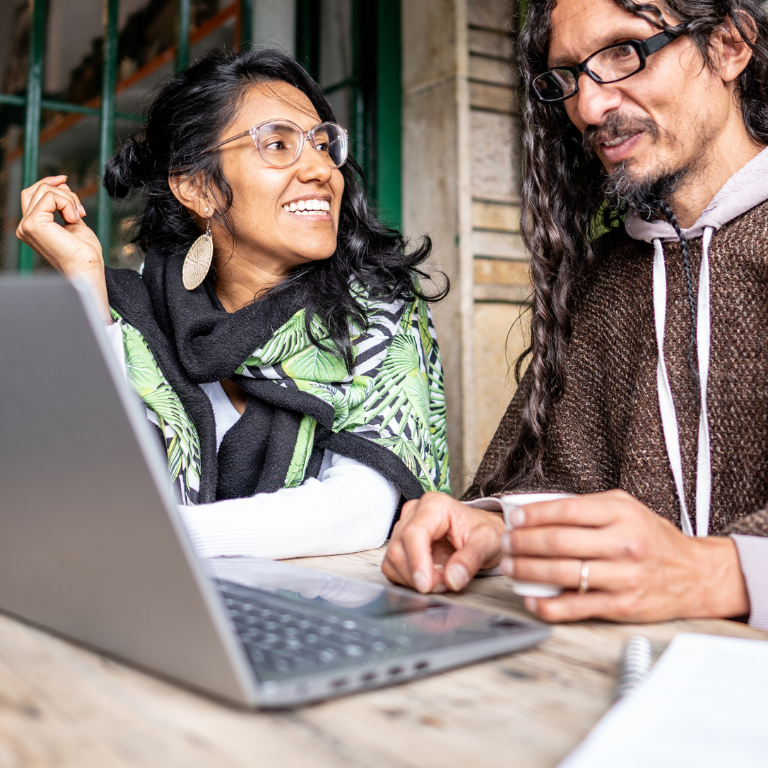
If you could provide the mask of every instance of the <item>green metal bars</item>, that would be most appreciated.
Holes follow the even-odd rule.
[[[99,155],[99,179],[103,178],[105,167],[114,150],[115,97],[118,39],[117,40],[119,0],[105,0],[105,24],[101,102],[100,108]],[[105,262],[109,263],[111,240],[112,208],[111,198],[102,184],[98,186],[96,234],[101,244]]]
[[[47,11],[47,0],[30,0],[31,10],[30,49],[27,82],[24,146],[22,166],[22,189],[29,187],[37,178],[39,154],[39,138],[43,76],[43,65]],[[21,273],[30,273],[34,266],[34,251],[24,243],[20,243],[18,259],[18,268]]]
[[[348,128],[354,156],[363,168],[372,198],[378,208],[380,217],[389,225],[400,229],[402,218],[401,168],[402,158],[402,99],[401,0],[352,0],[351,32],[353,65],[351,75],[324,88],[326,96],[347,88],[351,88],[351,111]],[[299,61],[315,79],[319,79],[321,0],[297,0],[296,37],[296,54]]]
[[[400,0],[353,0],[353,24],[355,71],[352,77],[328,88],[328,92],[350,86],[353,90],[353,109],[351,130],[359,156],[369,176],[372,194],[384,219],[393,226],[399,226],[401,219],[401,67]],[[42,109],[99,117],[99,141],[98,156],[99,178],[103,178],[105,166],[114,150],[115,119],[139,121],[142,116],[116,113],[116,95],[119,0],[104,0],[103,66],[100,103],[94,105],[74,104],[43,98],[43,78],[48,0],[29,0],[31,23],[29,42],[29,60],[26,95],[0,94],[0,103],[25,107],[21,188],[30,187],[38,179],[39,169],[41,113]],[[297,56],[316,79],[319,75],[321,0],[295,0],[297,7]],[[191,51],[192,0],[177,0],[177,39],[174,64],[177,72],[189,66]],[[95,230],[102,245],[105,261],[109,261],[112,236],[112,202],[104,188],[98,185]],[[243,48],[250,47],[253,36],[253,0],[238,0],[240,44]],[[28,273],[34,269],[35,253],[26,245],[19,242],[18,266],[19,272]]]
[[[240,37],[239,44],[242,49],[247,49],[251,47],[253,42],[254,3],[254,0],[240,0],[239,9],[239,17]]]
[[[115,118],[140,121],[142,116],[116,113],[116,81],[117,77],[119,0],[104,0],[103,72],[100,103],[96,106],[81,105],[42,98],[48,0],[29,0],[31,13],[29,60],[26,95],[0,94],[0,103],[25,107],[24,142],[22,165],[22,189],[30,186],[38,179],[39,163],[41,109],[99,117],[99,145],[98,156],[99,178],[103,178],[104,169],[114,150]],[[102,245],[105,261],[109,263],[112,232],[112,201],[103,185],[98,185],[95,230]],[[175,66],[177,71],[189,67],[191,16],[191,0],[178,0],[178,22]],[[253,0],[240,0],[241,45],[249,45],[252,35]],[[30,273],[34,267],[35,255],[32,249],[24,243],[19,243],[18,268],[21,273]]]
[[[296,0],[296,58],[315,80],[319,80],[320,48],[320,22],[322,8],[321,4],[322,0]]]
[[[175,68],[177,72],[185,69],[189,66],[190,50],[191,8],[191,0],[177,0],[177,38]]]
[[[99,144],[99,178],[103,176],[105,166],[114,149],[115,97],[117,57],[117,32],[119,0],[104,0],[104,65],[100,108],[72,104],[42,98],[45,37],[47,18],[47,0],[30,0],[31,10],[30,49],[26,97],[3,95],[0,99],[3,103],[25,106],[25,126],[21,189],[31,186],[38,178],[41,108],[86,115],[98,115],[100,119]],[[108,262],[111,239],[111,200],[105,189],[99,186],[97,201],[96,233],[102,245],[105,261]],[[30,273],[34,267],[34,251],[24,243],[19,243],[18,268],[20,273]],[[131,119],[137,119],[136,115],[125,115]]]
[[[380,214],[387,223],[399,229],[401,225],[402,192],[401,188],[402,140],[401,8],[401,0],[377,0],[377,40],[376,85],[377,96],[376,115],[376,195]]]

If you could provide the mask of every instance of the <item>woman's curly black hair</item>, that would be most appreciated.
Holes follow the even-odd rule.
[[[480,481],[480,492],[486,495],[544,479],[544,464],[552,405],[562,396],[565,365],[575,299],[602,247],[601,239],[595,240],[595,231],[610,229],[624,210],[606,204],[604,167],[595,154],[586,150],[582,135],[568,117],[562,104],[546,104],[535,100],[529,92],[531,80],[546,69],[552,30],[551,15],[558,0],[529,0],[525,25],[517,40],[519,69],[518,96],[523,112],[524,167],[521,218],[521,233],[530,253],[533,290],[530,345],[517,362],[516,375],[519,383],[522,361],[529,355],[530,386],[523,406],[519,433],[494,470]],[[668,27],[658,9],[687,25],[687,33],[700,51],[705,65],[713,67],[710,48],[712,34],[730,19],[754,55],[738,79],[736,92],[746,129],[756,145],[768,144],[768,13],[757,0],[662,0],[657,4],[624,0],[614,0],[622,9],[643,18],[661,30]]]
[[[197,176],[207,185],[217,200],[216,218],[234,235],[227,213],[233,201],[232,190],[222,172],[219,153],[204,151],[218,143],[246,94],[254,86],[285,81],[306,95],[323,122],[336,120],[333,109],[317,83],[292,57],[278,50],[248,50],[212,54],[179,74],[159,90],[151,104],[142,131],[124,143],[107,164],[103,184],[112,197],[123,198],[134,188],[142,188],[148,196],[135,241],[146,251],[151,247],[167,254],[185,253],[202,232],[188,210],[176,199],[169,185],[169,176]],[[409,251],[402,233],[379,222],[369,206],[362,169],[351,156],[341,170],[345,183],[341,204],[336,252],[328,259],[297,267],[289,278],[271,291],[298,290],[304,307],[307,331],[314,340],[309,323],[315,315],[329,332],[329,341],[341,354],[349,370],[354,364],[350,337],[350,325],[368,327],[364,311],[356,299],[351,285],[355,281],[366,288],[371,298],[388,302],[416,296],[434,302],[447,295],[448,285],[435,295],[424,295],[418,280],[429,276],[418,267],[431,255],[431,240],[425,235],[416,249]]]

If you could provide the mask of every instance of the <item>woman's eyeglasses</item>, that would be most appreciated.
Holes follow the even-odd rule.
[[[302,152],[305,140],[309,142],[330,167],[341,168],[348,158],[348,140],[347,131],[340,125],[330,122],[324,122],[307,131],[303,131],[299,126],[291,121],[279,119],[266,121],[243,132],[220,142],[205,151],[211,151],[250,134],[264,162],[271,167],[286,168],[297,162]]]
[[[534,78],[531,83],[533,94],[539,101],[552,103],[565,100],[578,93],[578,80],[581,73],[585,73],[596,83],[607,84],[621,81],[644,69],[647,57],[656,52],[687,32],[687,24],[682,24],[642,41],[630,40],[608,46],[594,53],[578,65],[552,68]]]

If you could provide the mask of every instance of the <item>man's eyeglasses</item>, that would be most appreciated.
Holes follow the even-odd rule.
[[[645,68],[647,57],[656,52],[687,32],[687,24],[682,24],[642,41],[630,40],[608,46],[594,53],[578,65],[552,68],[534,78],[531,83],[533,94],[541,102],[557,102],[565,100],[578,93],[578,80],[581,73],[586,73],[595,83],[604,84],[618,82],[632,76]]]
[[[250,134],[264,162],[271,167],[286,168],[296,163],[301,154],[306,139],[312,146],[330,167],[339,168],[346,162],[348,154],[348,140],[347,131],[340,125],[330,122],[324,122],[307,131],[303,131],[298,125],[289,120],[273,119],[252,127],[248,130],[224,140],[205,151],[211,151]]]

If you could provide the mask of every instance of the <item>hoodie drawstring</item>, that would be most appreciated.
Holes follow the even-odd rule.
[[[700,412],[698,438],[696,491],[696,536],[708,536],[711,500],[711,456],[707,406],[707,384],[709,368],[711,327],[710,306],[709,246],[715,227],[706,227],[703,233],[702,246],[702,258],[698,288],[696,336],[697,340],[700,395]],[[678,422],[664,355],[664,341],[666,318],[666,298],[667,288],[664,252],[661,238],[653,239],[654,248],[653,283],[654,317],[658,352],[657,377],[657,386],[662,426],[669,460],[676,487],[681,509],[681,526],[684,533],[691,537],[694,533],[685,498]]]

